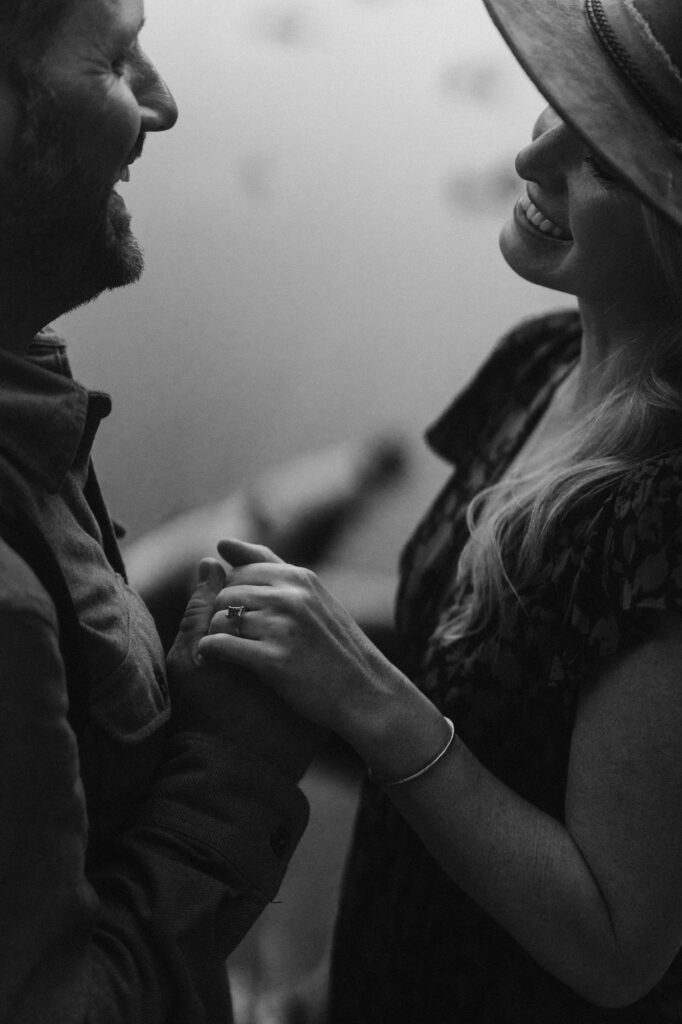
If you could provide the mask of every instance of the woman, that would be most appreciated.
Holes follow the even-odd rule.
[[[246,664],[300,712],[351,742],[370,769],[338,921],[329,1020],[345,1024],[625,1022],[682,1022],[682,620],[682,73],[682,8],[660,0],[485,0],[512,48],[549,100],[516,164],[527,186],[500,238],[510,267],[529,280],[577,296],[580,313],[562,313],[521,325],[502,341],[476,378],[429,434],[432,445],[457,468],[405,551],[397,621],[411,667],[409,679],[385,661],[310,573],[282,564],[267,550],[226,540],[219,551],[234,566],[201,649],[203,656]]]

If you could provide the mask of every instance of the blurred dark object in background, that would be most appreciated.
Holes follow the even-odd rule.
[[[395,437],[380,437],[345,443],[295,460],[262,475],[220,501],[201,506],[178,516],[126,547],[124,555],[130,581],[141,594],[154,617],[166,651],[171,644],[196,577],[198,562],[207,555],[215,555],[217,540],[229,536],[267,545],[287,562],[313,568],[324,577],[325,564],[346,532],[359,524],[361,515],[388,485],[402,476],[406,467],[405,446]],[[358,569],[335,570],[337,597],[368,625],[366,631],[377,630],[390,645],[391,617],[386,595],[393,591],[393,574],[365,573]]]

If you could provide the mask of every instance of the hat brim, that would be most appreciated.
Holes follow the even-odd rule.
[[[550,104],[608,166],[613,167],[641,198],[682,228],[682,157],[672,147],[670,138],[649,113],[608,58],[592,30],[583,9],[583,0],[484,0],[490,16],[519,63]]]

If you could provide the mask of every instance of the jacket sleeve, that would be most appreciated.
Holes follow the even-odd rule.
[[[141,802],[92,872],[86,869],[87,820],[75,737],[67,721],[66,690],[54,616],[38,601],[14,608],[0,607],[0,872],[0,1021],[4,1024],[146,1024],[214,1021],[207,1006],[216,1004],[222,962],[277,891],[291,853],[307,822],[307,803],[293,782],[234,746],[203,735],[178,733],[169,740],[164,757]]]

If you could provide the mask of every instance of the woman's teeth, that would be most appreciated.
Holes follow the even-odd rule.
[[[568,233],[548,219],[533,203],[526,193],[520,199],[519,206],[525,217],[530,223],[542,233],[563,241],[568,241],[572,239]]]
[[[131,177],[130,172],[130,167],[127,165],[122,168],[119,174],[118,181],[125,182],[129,182]]]

